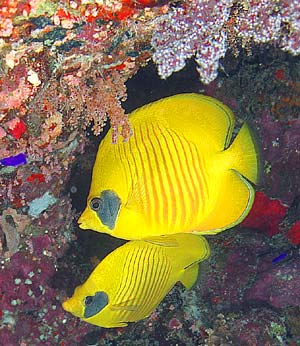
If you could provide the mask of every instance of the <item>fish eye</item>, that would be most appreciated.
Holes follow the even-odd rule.
[[[87,296],[84,301],[85,306],[88,306],[92,304],[93,302],[93,296]]]
[[[92,210],[97,211],[100,209],[101,203],[101,199],[99,198],[93,198],[90,203],[90,208],[91,206]]]

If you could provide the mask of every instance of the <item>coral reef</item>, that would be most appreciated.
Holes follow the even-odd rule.
[[[212,261],[216,262],[218,266],[213,263],[205,269],[206,271],[205,275],[207,282],[204,278],[200,289],[203,300],[207,303],[210,301],[216,311],[226,311],[239,308],[240,304],[257,306],[266,305],[275,308],[282,308],[294,306],[299,306],[299,287],[300,283],[296,273],[299,270],[298,265],[298,254],[288,253],[287,249],[291,249],[286,240],[282,237],[277,238],[277,243],[273,242],[269,242],[265,235],[256,233],[253,240],[253,231],[242,230],[238,236],[222,237],[211,242],[213,243],[215,255]],[[287,256],[279,256],[284,252]]]
[[[218,72],[219,60],[224,57],[227,49],[233,50],[237,56],[240,47],[250,50],[251,44],[271,43],[279,46],[283,50],[295,55],[300,54],[300,39],[299,28],[300,6],[298,1],[277,1],[265,0],[261,1],[225,0],[218,1],[206,0],[186,1],[184,6],[175,7],[165,15],[160,17],[151,41],[155,51],[152,57],[158,66],[158,72],[163,79],[184,67],[187,59],[195,55],[195,60],[198,65],[197,69],[203,83],[208,84],[216,78]]]
[[[172,2],[156,0],[52,1],[3,0],[0,7],[0,318],[0,339],[6,346],[47,345],[73,346],[96,345],[224,345],[228,344],[259,345],[296,345],[299,341],[299,257],[300,231],[299,208],[299,172],[300,166],[299,133],[300,39],[300,1],[189,0]],[[74,206],[79,210],[85,202],[84,177],[89,176],[96,145],[89,139],[111,125],[113,129],[112,142],[130,139],[130,124],[123,106],[128,96],[132,104],[141,104],[173,93],[199,90],[220,99],[232,108],[241,119],[250,120],[258,130],[263,154],[262,170],[264,175],[253,212],[238,229],[209,239],[213,250],[212,258],[202,265],[199,282],[191,292],[177,285],[149,318],[123,329],[105,330],[83,323],[62,310],[61,302],[91,271],[100,258],[122,242],[106,237],[79,233],[74,225],[77,217]],[[190,61],[187,72],[196,67],[205,86],[189,74],[182,78],[178,74],[176,87],[167,91],[163,80],[160,88],[152,84],[154,77],[144,81],[129,96],[126,89],[135,74],[153,58],[161,77],[165,78],[184,67],[188,59],[194,57],[195,67]]]
[[[8,265],[1,269],[0,274],[0,285],[2,293],[0,302],[1,306],[1,327],[0,334],[2,343],[9,346],[18,345],[55,345],[78,344],[81,339],[82,335],[87,333],[91,329],[90,326],[70,317],[66,318],[60,302],[61,298],[60,291],[50,286],[49,281],[56,271],[55,258],[52,254],[57,252],[57,247],[56,240],[51,239],[48,235],[32,237],[27,243],[29,251],[19,251],[12,256]]]
[[[129,122],[121,103],[127,96],[125,83],[150,57],[150,37],[154,18],[166,10],[156,2],[122,1],[89,2],[83,1],[14,1],[6,0],[1,2],[0,13],[0,217],[1,297],[0,303],[1,319],[0,338],[8,345],[55,345],[82,345],[81,340],[91,327],[80,323],[62,311],[60,304],[66,294],[62,290],[54,287],[59,258],[65,254],[71,241],[75,239],[74,228],[75,214],[72,210],[71,201],[65,191],[71,171],[71,166],[78,154],[82,153],[89,140],[87,133],[100,134],[108,121],[113,129],[112,143],[118,140],[128,140],[131,134]],[[22,333],[22,324],[26,327]]]

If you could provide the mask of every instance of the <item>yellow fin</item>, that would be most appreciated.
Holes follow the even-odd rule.
[[[228,149],[224,151],[224,160],[232,161],[232,166],[229,168],[232,168],[239,172],[242,175],[255,184],[257,184],[259,179],[260,171],[260,152],[258,147],[257,142],[248,124],[244,123],[232,144]]]
[[[214,234],[234,226],[243,220],[251,209],[254,199],[255,192],[250,182],[235,170],[227,170],[220,178],[220,189],[216,204],[210,213],[207,219],[203,220],[194,233],[205,234]]]
[[[195,283],[198,277],[199,267],[198,261],[197,263],[194,263],[185,269],[182,277],[180,280],[184,286],[188,289],[190,289]]]
[[[152,244],[160,246],[171,247],[178,247],[179,245],[178,241],[176,239],[166,236],[153,236],[155,237],[151,237],[143,239],[145,241]]]
[[[124,327],[128,326],[128,323],[124,322],[119,322],[118,324],[113,327]]]
[[[128,323],[124,322],[117,322],[113,324],[111,324],[108,326],[106,327],[109,328],[115,328],[128,326]]]
[[[160,100],[144,106],[132,112],[130,119],[133,126],[136,121],[144,120],[146,122],[158,123],[163,128],[167,128],[171,129],[177,133],[183,135],[186,139],[203,146],[203,139],[200,134],[208,136],[214,143],[217,150],[223,150],[230,142],[235,120],[232,111],[226,105],[211,97],[194,93],[184,93],[164,98]],[[182,126],[183,122],[189,124],[189,126]]]
[[[198,263],[203,261],[209,257],[211,253],[209,244],[205,237],[198,235],[199,240],[202,242],[201,252],[198,253]]]

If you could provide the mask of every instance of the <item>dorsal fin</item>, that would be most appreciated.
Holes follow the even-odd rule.
[[[138,123],[144,120],[148,122],[151,120],[158,123],[162,126],[183,134],[185,138],[195,143],[203,142],[203,133],[215,142],[216,150],[222,150],[228,146],[230,142],[234,125],[234,116],[231,110],[221,102],[213,98],[199,94],[193,93],[187,93],[185,94],[180,94],[165,98],[142,107],[131,113],[130,119],[133,126],[136,122]]]

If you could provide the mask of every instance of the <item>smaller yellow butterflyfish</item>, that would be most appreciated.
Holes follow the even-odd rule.
[[[85,283],[75,289],[73,296],[63,303],[63,308],[67,311],[87,322],[95,325],[108,328],[126,326],[128,322],[134,322],[145,318],[150,315],[171,289],[180,280],[186,288],[191,288],[197,279],[199,262],[207,258],[210,254],[209,246],[204,237],[190,234],[178,234],[164,237],[155,237],[148,241],[138,240],[129,242],[113,251],[98,264]]]
[[[250,211],[254,198],[254,190],[252,183],[257,184],[259,172],[259,157],[256,142],[247,124],[245,122],[233,141],[234,116],[231,110],[216,99],[198,94],[179,94],[146,105],[132,112],[129,117],[133,133],[128,142],[111,143],[110,131],[100,144],[93,170],[91,186],[86,208],[78,220],[80,228],[93,230],[128,240],[145,239],[154,236],[179,233],[190,233],[213,234],[229,228],[241,222]]]

